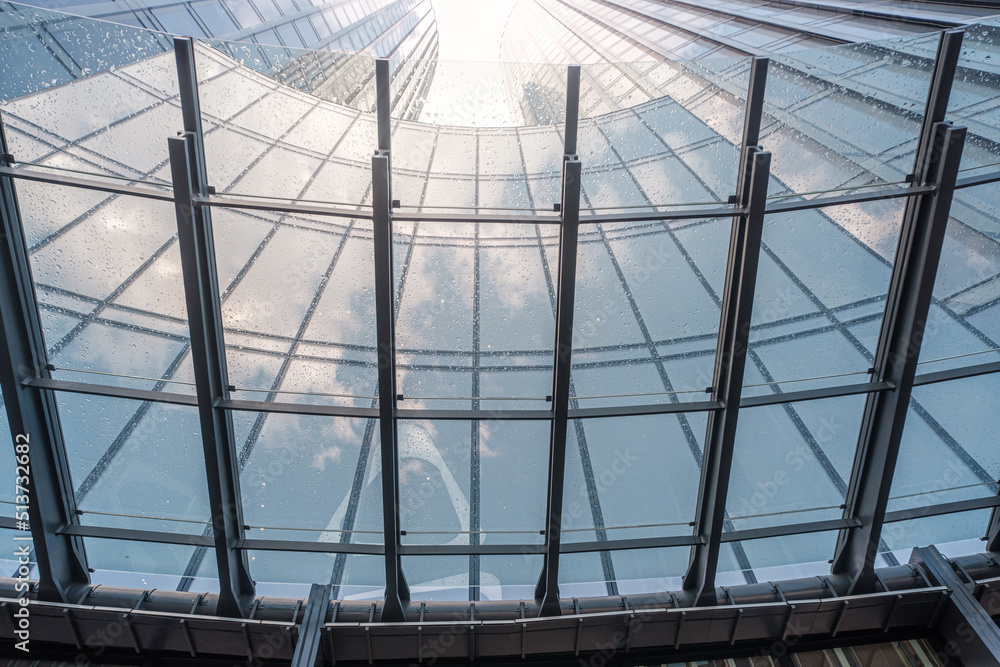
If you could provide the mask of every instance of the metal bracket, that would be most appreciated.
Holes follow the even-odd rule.
[[[191,657],[196,657],[196,649],[187,619],[180,619],[180,625],[182,629],[188,645],[189,651]]]

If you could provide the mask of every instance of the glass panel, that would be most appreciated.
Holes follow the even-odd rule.
[[[922,110],[932,73],[931,60],[911,56],[910,49],[932,47],[938,40],[937,34],[878,42],[874,44],[853,44],[772,56],[768,76],[761,141],[766,150],[773,151],[771,194],[802,193],[881,183],[900,183],[912,169],[920,126],[919,113],[903,113],[902,109]]]
[[[559,582],[560,596],[565,597],[599,597],[613,594],[613,590],[608,584],[604,566],[603,558],[610,560],[609,552],[600,553],[596,552],[586,553],[564,553],[560,555]]]
[[[443,556],[439,557],[421,556],[402,556],[402,568],[411,592],[411,600],[462,601],[470,600],[469,576],[470,556]]]
[[[560,558],[560,592],[563,597],[598,597],[623,594],[662,594],[661,604],[673,606],[668,592],[679,590],[682,584],[682,578],[689,564],[690,547],[665,548],[620,550],[605,552],[563,553]],[[720,572],[717,585],[733,585],[747,583],[738,562],[747,562],[744,555],[740,561],[731,544],[723,543],[720,549],[719,566]]]
[[[332,595],[333,599],[366,599],[371,600],[384,599],[385,579],[385,560],[382,556],[360,555],[339,555],[334,570],[335,583],[339,572],[339,583]]]
[[[254,215],[219,209],[214,218],[223,317],[231,382],[238,390],[236,397],[251,400],[275,400],[291,403],[331,404],[372,407],[377,379],[377,356],[375,350],[373,244],[370,233],[356,228],[353,222],[346,225],[299,216],[287,216],[269,223]]]
[[[994,362],[1000,359],[1000,245],[996,241],[999,228],[996,221],[1000,211],[1000,185],[990,184],[956,191],[952,205],[933,293],[934,298],[921,346],[919,374]]]
[[[824,532],[743,541],[739,543],[757,581],[776,581],[826,575],[830,573],[829,560],[833,558],[838,534],[836,530]]]
[[[853,462],[865,403],[865,395],[843,397],[741,409],[739,418],[727,507],[733,530],[754,528],[840,518]]]
[[[326,585],[331,583],[337,558],[336,554],[283,551],[269,551],[247,550],[250,573],[256,584],[256,595],[299,598],[307,598],[312,584]]]
[[[198,593],[219,592],[219,582],[208,577],[194,579],[202,586],[200,590],[186,588],[192,584],[193,575],[201,561],[197,554],[202,551],[206,560],[215,560],[214,549],[181,545],[107,539],[87,537],[83,539],[89,567],[93,569],[91,580],[93,584],[147,589],[182,590]]]
[[[372,420],[270,413],[235,412],[233,416],[240,467],[240,478],[245,521],[248,525],[247,537],[301,541],[381,543],[383,531],[381,521],[381,484],[378,429]]]
[[[853,383],[866,382],[878,337],[878,328],[891,275],[893,255],[903,216],[904,200],[896,199],[766,216],[751,329],[750,360],[760,375],[747,374],[745,394],[751,395]]]
[[[985,509],[921,518],[884,524],[881,536],[880,551],[891,551],[896,562],[909,563],[911,548],[934,545],[945,555],[950,558],[965,555],[981,553],[984,548],[982,539],[987,531],[992,510]]]
[[[166,31],[174,34],[193,37],[206,37],[205,32],[183,4],[171,7],[156,8],[151,10],[154,15]]]
[[[406,106],[397,105],[393,112],[394,117],[406,117],[407,112],[418,116],[421,122],[434,125],[491,127],[562,123],[565,111],[566,68],[562,65],[527,64],[515,62],[466,62],[439,60],[433,63],[433,76],[430,86],[421,93],[414,102]],[[392,85],[395,98],[407,83],[407,77],[412,71],[404,62],[394,64]],[[509,101],[500,102],[505,96],[497,91],[506,91]]]
[[[191,407],[58,392],[56,396],[64,440],[82,523],[91,525],[209,535],[210,514],[198,409]]]
[[[218,36],[226,35],[233,32],[236,32],[238,28],[223,6],[221,0],[211,0],[211,1],[191,6],[209,29],[213,35]]]
[[[542,544],[549,446],[549,422],[487,421],[404,421],[398,422],[401,522],[403,544]]]
[[[406,397],[406,408],[438,406],[450,408],[472,407],[473,397],[480,397],[481,408],[545,408],[545,398],[552,390],[541,376],[551,373],[554,322],[550,288],[554,263],[545,264],[537,237],[505,239],[502,243],[484,240],[483,234],[491,225],[420,225],[415,231],[396,229],[394,259],[398,301],[396,334],[399,392]],[[482,378],[478,368],[487,365],[495,369],[530,367],[535,379],[524,386],[498,372]],[[441,370],[471,365],[471,378],[451,378],[462,386],[444,386]]]
[[[194,388],[182,383],[190,377],[190,359],[186,353],[189,339],[173,204],[125,196],[106,196],[75,188],[19,181],[17,185],[22,221],[30,245],[29,252],[51,363],[63,370],[53,374],[56,378],[188,393]]]
[[[683,225],[625,223],[583,226],[578,256],[574,329],[573,382],[580,407],[704,400],[704,391],[711,383],[719,319],[719,289],[725,278],[725,255],[730,233],[731,221],[711,220]]]
[[[567,443],[567,463],[562,524],[563,542],[628,539],[667,536],[691,535],[697,501],[702,446],[707,420],[703,413],[573,420]],[[636,489],[643,489],[641,502],[636,495]]]
[[[365,202],[370,182],[371,152],[376,146],[374,115],[357,111],[334,101],[319,99],[308,90],[300,91],[288,86],[281,86],[250,68],[261,68],[261,53],[276,63],[275,68],[290,67],[284,48],[216,43],[217,49],[202,47],[198,50],[201,108],[207,126],[205,140],[209,179],[218,191],[243,196],[310,199],[354,207]],[[374,60],[361,56],[351,56],[349,60],[359,59],[354,65],[370,74],[374,67]],[[314,58],[313,51],[292,50],[293,60]]]
[[[923,507],[949,502],[996,495],[1000,476],[1000,456],[997,451],[993,416],[1000,405],[1000,376],[992,374],[914,388],[906,419],[888,507],[889,511]]]
[[[618,592],[622,595],[676,591],[682,588],[682,578],[688,567],[691,551],[689,547],[629,550],[615,551],[611,552]],[[669,597],[664,597],[662,602],[669,603]]]
[[[996,140],[1000,137],[994,109],[1000,92],[992,75],[992,63],[1000,53],[1000,41],[996,37],[996,21],[987,21],[979,25],[969,26],[964,35],[958,65],[963,74],[954,81],[949,99],[947,119],[969,129],[962,157],[962,168],[973,173],[985,173],[996,169],[1000,154]]]
[[[927,639],[905,641],[856,646],[846,646],[842,648],[803,652],[791,655],[794,667],[824,667],[846,660],[843,664],[876,665],[887,667],[940,667],[951,662],[946,652],[938,652]],[[753,662],[754,667],[759,663]]]
[[[748,60],[742,59],[717,63],[731,71],[726,86],[741,91],[735,95],[721,95],[719,85],[690,71],[685,63],[658,63],[643,75],[649,78],[640,85],[655,89],[654,100],[649,102],[630,87],[618,89],[626,96],[609,102],[610,108],[600,110],[616,112],[580,122],[579,153],[583,168],[584,208],[607,209],[715,202],[726,202],[735,190],[748,72]],[[597,80],[605,79],[621,65],[582,65],[582,95]],[[715,99],[708,107],[698,99],[691,99],[691,89],[684,86],[662,88],[650,83],[664,77],[687,81]],[[613,86],[602,93],[605,99],[616,91]],[[595,77],[595,67],[602,73]]]
[[[154,73],[161,62],[174,63],[172,54],[157,56],[173,48],[169,38],[162,34],[118,24],[81,18],[33,7],[3,3],[0,7],[0,22],[4,35],[0,45],[0,74],[4,83],[3,95],[8,99],[51,88],[50,92],[36,98],[34,109],[26,104],[16,105],[39,127],[63,137],[62,132],[77,134],[86,127],[97,129],[107,124],[109,113],[120,119],[131,115],[128,107],[149,101],[149,95],[136,86],[126,84],[128,76]],[[64,87],[58,85],[76,79],[88,79],[85,83]],[[52,46],[44,49],[26,46],[43,40]],[[62,49],[70,58],[62,59],[54,54]],[[115,99],[115,105],[106,104],[107,99]],[[137,62],[136,67],[125,67]]]
[[[0,529],[0,576],[13,578],[24,577],[34,581],[38,581],[39,577],[30,531]],[[31,561],[26,564],[20,562],[19,555],[26,546],[31,552],[28,557]],[[4,508],[5,516],[13,516],[13,504]],[[3,488],[8,488],[10,483],[6,483]],[[13,473],[6,478],[13,479]],[[9,497],[13,498],[14,494],[12,492]],[[21,567],[28,568],[22,571]]]
[[[545,526],[545,513],[550,434],[551,427],[548,421],[525,422],[505,420],[478,421],[478,450],[474,454],[480,467],[476,479],[479,483],[478,516],[472,516],[482,534],[478,543],[485,544],[511,543],[520,544],[540,544],[545,540],[541,533]],[[518,578],[530,562],[527,558],[511,559],[511,563],[491,562],[496,566],[498,581],[523,584]]]
[[[534,596],[534,589],[542,569],[543,559],[541,555],[524,554],[515,556],[479,556],[479,562],[481,583],[479,588],[480,598],[485,600],[498,599],[513,600],[528,599]]]

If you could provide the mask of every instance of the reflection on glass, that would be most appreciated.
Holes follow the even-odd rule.
[[[734,530],[840,518],[856,449],[865,400],[865,395],[843,397],[742,409],[740,413],[727,506],[727,511]]]
[[[233,414],[239,458],[244,520],[248,525],[247,537],[314,542],[348,542],[381,543],[382,525],[374,520],[381,515],[381,481],[377,429],[371,420],[249,412]]]
[[[991,416],[997,409],[1000,380],[996,375],[986,375],[913,388],[888,505],[889,511],[917,509],[947,502],[997,495],[997,481],[1000,477],[1000,457],[997,452]]]
[[[872,364],[890,278],[897,239],[902,222],[905,199],[894,199],[766,216],[752,318],[748,371],[744,381],[746,395],[767,395],[777,391],[794,391],[841,384],[868,382],[867,370]]]
[[[192,407],[59,392],[57,396],[59,416],[82,523],[91,525],[196,534],[210,534],[210,511],[198,412]]]
[[[950,558],[983,552],[983,538],[990,520],[991,509],[984,509],[937,516],[919,518],[885,524],[881,536],[884,547],[879,547],[884,556],[891,556],[896,562],[905,563],[909,561],[912,548],[934,544],[946,556]]]

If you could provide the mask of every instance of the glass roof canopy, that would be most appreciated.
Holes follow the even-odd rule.
[[[995,536],[998,466],[987,417],[998,393],[997,129],[994,24],[977,24],[939,50],[937,34],[773,57],[589,66],[566,68],[507,64],[470,68],[471,76],[510,76],[554,124],[510,127],[435,126],[390,118],[388,102],[414,68],[390,62],[376,97],[374,58],[348,55],[335,86],[371,90],[348,107],[281,84],[256,69],[248,45],[194,42],[193,51],[160,34],[4,3],[2,43],[4,150],[5,220],[13,232],[4,260],[16,280],[2,299],[21,308],[23,346],[13,344],[17,327],[5,314],[5,419],[32,436],[33,528],[42,585],[71,583],[88,566],[95,582],[202,591],[285,594],[298,584],[333,583],[335,597],[436,599],[526,599],[545,593],[579,597],[708,587],[830,572],[862,575],[912,547]],[[596,81],[641,89],[637,104],[588,117]],[[950,145],[959,185],[933,140],[947,132],[927,119],[968,126],[965,147]],[[291,66],[312,52],[255,46]],[[12,511],[2,525],[9,540],[17,527]],[[893,362],[901,340],[916,352]],[[201,234],[177,234],[188,219]]]

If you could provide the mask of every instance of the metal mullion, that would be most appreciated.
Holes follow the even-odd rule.
[[[399,467],[396,413],[397,402],[395,344],[395,297],[393,287],[393,249],[391,171],[391,146],[392,124],[390,115],[391,95],[389,60],[377,59],[375,64],[378,149],[372,159],[372,182],[373,234],[375,273],[376,334],[378,351],[378,397],[383,510],[383,533],[386,581],[385,602],[381,617],[382,621],[405,621],[403,604],[409,600],[409,590],[402,568],[400,545]]]
[[[168,140],[183,279],[191,341],[191,354],[196,384],[215,548],[220,583],[219,614],[245,617],[255,593],[245,552],[234,546],[244,537],[235,440],[231,413],[218,405],[219,401],[227,399],[229,386],[211,215],[209,210],[195,205],[192,197],[207,190],[207,181],[193,40],[177,39],[174,44],[185,132]]]
[[[577,253],[580,218],[581,164],[576,155],[579,104],[580,66],[569,66],[567,74],[566,120],[564,139],[563,177],[560,213],[562,220],[559,238],[559,261],[557,287],[552,402],[552,424],[550,435],[545,536],[545,549],[542,572],[535,590],[535,598],[539,601],[541,617],[561,614],[558,584],[562,513],[564,491],[570,388]]]
[[[747,215],[734,217],[728,254],[728,262],[713,375],[712,400],[723,404],[723,408],[709,413],[701,465],[701,472],[694,533],[699,541],[692,550],[683,586],[695,605],[711,605],[717,603],[714,587],[723,530],[726,522],[726,504],[749,338],[750,320],[755,290],[769,177],[770,154],[762,151],[758,145],[769,60],[756,57],[751,63],[736,185],[736,203]]]
[[[418,225],[414,224],[407,253],[403,263],[399,284],[395,288],[394,304],[400,304],[404,293],[410,260],[417,232]],[[377,398],[372,404],[373,418],[368,421],[362,445],[363,451],[369,451],[375,433],[376,423],[380,424]],[[346,562],[346,554],[338,554],[332,578],[335,592],[339,590],[342,576]],[[357,510],[357,503],[352,496],[352,500],[349,506],[345,520],[345,529],[352,529]],[[399,313],[398,307],[393,307],[393,324],[397,321]],[[436,146],[436,136],[431,151],[431,162]],[[426,177],[424,183],[424,191],[421,196],[421,202],[426,190]],[[359,466],[355,476],[362,472]],[[397,409],[397,419],[400,414]],[[384,556],[384,550],[380,554]],[[376,381],[376,392],[378,387]]]
[[[220,583],[220,615],[244,616],[255,593],[245,554],[233,546],[243,535],[242,505],[239,494],[235,441],[231,414],[216,403],[228,398],[228,380],[210,220],[208,212],[194,207],[190,193],[199,185],[191,157],[196,154],[190,131],[181,136],[169,139],[172,168],[175,186],[179,244],[191,338],[191,354],[197,388],[198,404]]]
[[[481,522],[481,461],[480,420],[471,420],[470,484],[469,513],[470,546],[479,546],[481,542],[480,530]],[[472,335],[473,339],[472,378],[472,396],[480,396],[481,381],[480,374],[480,343],[481,273],[480,240],[480,223],[474,223],[473,268],[473,308]],[[480,599],[480,556],[476,554],[469,554],[469,599],[474,602]],[[475,134],[476,145],[475,153],[476,171],[475,205],[479,206],[479,134]],[[478,411],[482,404],[477,398],[472,401],[472,411]]]
[[[572,423],[572,427],[576,435],[583,478],[592,521],[595,528],[595,537],[598,542],[607,540],[607,532],[602,528],[605,524],[597,482],[594,473],[592,460],[584,423],[577,415],[588,410],[580,408],[574,380],[571,372],[569,383],[570,398],[569,402],[568,417]],[[608,596],[618,595],[618,586],[612,558],[609,551],[600,551],[599,556]],[[555,314],[556,311],[556,296],[549,277],[550,289],[550,300]],[[581,200],[589,205],[591,200],[583,189],[581,175]],[[570,136],[575,140],[576,130],[568,127],[566,136]],[[540,235],[540,231],[536,231],[536,237]],[[536,224],[536,230],[540,228]]]
[[[393,318],[394,323],[398,320],[399,310],[398,306],[401,302],[403,297],[413,249],[419,225],[414,223],[407,252],[403,261],[399,283],[395,289],[395,294]],[[378,400],[372,402],[372,412],[374,413],[368,421],[362,443],[362,452],[369,452],[374,437],[375,429],[379,423]],[[334,585],[334,596],[338,594],[344,569],[346,565],[346,554],[338,554],[330,582]],[[348,530],[353,529],[359,500],[355,500],[352,486],[352,499],[345,518],[344,529]],[[437,134],[431,148],[430,163],[432,163],[436,145]],[[355,474],[356,484],[359,480],[359,475],[364,474],[359,462],[359,466]],[[425,176],[423,190],[421,194],[421,204],[426,193],[427,181]],[[397,410],[396,414],[398,420],[401,411]],[[376,380],[376,392],[379,386]],[[384,551],[379,554],[384,555]]]
[[[401,621],[405,619],[402,603],[409,598],[409,591],[402,571],[400,552],[400,521],[397,432],[396,423],[396,380],[394,334],[393,258],[389,180],[389,159],[386,151],[379,150],[372,159],[374,213],[373,218],[375,269],[376,320],[379,366],[379,411],[386,582],[386,600],[382,615],[384,621]]]
[[[25,385],[22,381],[25,375],[48,378],[46,350],[25,237],[15,190],[12,179],[0,177],[0,213],[2,217],[3,237],[0,241],[0,382],[14,445],[28,443],[26,462],[28,523],[17,525],[20,530],[31,530],[32,550],[38,568],[40,600],[71,602],[77,590],[90,583],[83,543],[79,538],[58,535],[54,532],[59,526],[76,522],[76,508],[56,401],[53,394]],[[0,120],[0,154],[9,153],[3,126]]]
[[[935,69],[929,91],[914,170],[919,183],[936,185],[935,191],[907,201],[874,362],[878,379],[893,383],[896,390],[869,395],[866,401],[843,517],[862,521],[860,526],[840,531],[832,571],[850,576],[849,593],[871,592],[876,589],[875,562],[914,381],[934,284],[948,222],[966,131],[943,122],[964,34],[960,31],[943,32],[938,47]]]
[[[995,361],[976,365],[939,371],[916,375],[914,382],[914,386],[920,386],[989,374],[993,373],[1000,372],[1000,361]]]
[[[705,542],[693,548],[689,568],[684,578],[684,590],[692,596],[692,603],[697,606],[716,604],[714,583],[724,525],[741,395],[748,347],[751,317],[763,228],[764,206],[769,177],[770,154],[755,147],[748,151],[753,161],[749,185],[745,194],[750,212],[747,218],[735,220],[730,246],[725,295],[722,310],[712,394],[713,400],[722,401],[725,407],[709,414],[703,456],[695,532]]]

